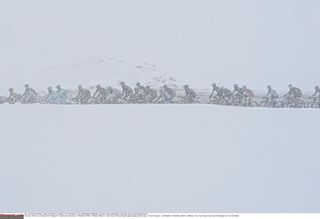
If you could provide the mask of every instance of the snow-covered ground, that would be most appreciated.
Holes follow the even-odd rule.
[[[163,212],[319,212],[320,194],[319,124],[320,122],[319,111],[310,109],[268,109],[223,107],[208,105],[98,105],[76,106],[26,105],[1,105],[0,110],[1,156],[0,163],[0,212]]]

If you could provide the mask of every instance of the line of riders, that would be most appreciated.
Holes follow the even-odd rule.
[[[64,89],[59,85],[56,86],[56,91],[49,87],[46,95],[40,95],[26,83],[24,93],[21,95],[15,92],[13,88],[9,88],[9,98],[0,98],[0,103],[5,103],[14,104],[19,102],[25,104],[39,103],[60,104],[109,104],[134,103],[138,104],[149,103],[186,103],[188,104],[204,102],[199,99],[203,96],[197,94],[197,93],[187,85],[183,85],[184,91],[184,95],[179,96],[174,89],[165,84],[158,90],[154,89],[149,86],[143,86],[138,82],[133,89],[123,82],[120,82],[121,90],[111,87],[104,88],[100,85],[95,86],[95,91],[92,96],[90,90],[86,89],[81,85],[78,86],[78,91],[76,96],[72,96],[68,90]],[[302,90],[290,84],[289,90],[281,99],[278,92],[269,85],[267,87],[267,95],[263,97],[262,101],[256,102],[254,92],[245,86],[234,85],[233,91],[213,83],[212,86],[212,91],[209,97],[209,104],[231,105],[235,106],[262,107],[273,107],[277,108],[290,107],[300,108],[305,107],[320,108],[320,90],[319,86],[315,86],[315,93],[310,97],[310,101],[306,102],[302,99]]]
[[[241,87],[236,84],[235,83],[233,92],[228,89],[223,87],[219,87],[214,83],[212,86],[212,92],[209,97],[212,104],[229,105],[237,106],[258,107],[287,108],[289,107],[294,108],[303,108],[307,107],[314,108],[320,108],[320,90],[319,86],[315,86],[315,91],[313,95],[308,98],[312,101],[305,102],[302,97],[302,90],[296,87],[291,84],[288,85],[289,90],[286,94],[281,97],[278,92],[269,85],[267,87],[267,94],[258,102],[254,100],[255,96],[253,91],[244,86]]]
[[[38,103],[61,104],[110,104],[133,103],[178,103],[173,100],[177,96],[175,90],[166,85],[162,86],[159,91],[148,86],[142,86],[139,81],[134,89],[125,84],[125,82],[120,82],[121,90],[111,87],[106,88],[100,85],[95,86],[95,92],[91,95],[90,90],[85,88],[81,85],[79,85],[77,94],[72,98],[72,92],[62,88],[60,84],[56,86],[56,91],[54,91],[52,87],[48,87],[46,95],[42,96],[27,84],[26,83],[24,93],[21,95],[15,92],[13,88],[9,89],[9,98],[0,98],[0,103],[7,103],[11,104],[20,103],[27,104]],[[187,94],[183,98],[185,103],[195,103],[196,99],[196,92],[190,89],[188,85],[183,86]]]

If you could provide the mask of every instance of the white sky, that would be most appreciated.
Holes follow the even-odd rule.
[[[320,5],[320,1],[314,0],[154,0],[30,0],[0,0],[0,86],[10,87],[5,84],[6,78],[17,78],[24,73],[32,78],[33,73],[54,65],[71,64],[81,59],[120,56],[156,64],[183,83],[189,83],[194,86],[203,87],[209,86],[214,81],[230,86],[235,83],[246,84],[251,87],[264,89],[267,84],[286,89],[289,82],[311,91],[315,84],[320,84]]]

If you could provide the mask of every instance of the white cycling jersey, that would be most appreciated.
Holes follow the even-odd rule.
[[[270,98],[278,98],[279,97],[278,92],[273,89],[272,89],[268,92],[267,97]]]

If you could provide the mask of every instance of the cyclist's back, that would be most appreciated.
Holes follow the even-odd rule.
[[[184,85],[185,95],[185,101],[189,103],[192,103],[196,101],[196,92],[192,89],[188,86],[190,85]]]
[[[266,96],[266,98],[271,99],[269,100],[274,100],[279,97],[278,92],[275,90],[269,85],[267,87],[268,92]]]
[[[319,86],[316,86],[315,88],[315,92],[312,96],[312,97],[316,97],[316,98],[320,99],[320,90]]]
[[[82,85],[79,85],[78,88],[78,94],[75,99],[78,103],[85,104],[87,104],[90,98],[91,98],[91,94],[89,90],[83,88]]]
[[[219,93],[220,88],[215,84],[217,83],[213,83],[212,86],[212,91],[209,97],[209,98],[213,98],[216,94],[218,97]]]
[[[27,83],[25,86],[25,91],[21,98],[21,102],[24,103],[36,103],[38,99],[38,95],[36,91],[34,89],[30,88],[30,87]]]
[[[48,93],[46,97],[46,102],[51,104],[55,104],[56,102],[56,94],[53,90],[52,87],[48,87]]]
[[[232,96],[233,96],[240,99],[243,97],[243,92],[241,88],[236,84],[234,86],[234,91],[232,92]]]
[[[284,96],[284,97],[298,99],[302,97],[302,93],[301,89],[298,88],[290,84],[288,87],[289,87],[289,92],[285,95]]]
[[[120,84],[122,88],[121,98],[126,99],[124,100],[129,100],[133,94],[133,89],[128,86],[123,82],[120,83]]]
[[[250,101],[253,97],[254,99],[254,92],[251,90],[246,87],[248,86],[243,86],[242,88],[242,92],[245,98],[249,99]]]
[[[21,98],[22,97],[21,95],[16,93],[13,88],[10,88],[9,91],[9,97],[7,98],[7,102],[10,104],[14,104],[18,102]]]
[[[160,96],[159,96],[157,101],[156,102],[162,98],[162,99],[164,102],[168,102],[171,103],[173,99],[176,95],[176,93],[173,89],[166,85],[162,86],[162,87],[160,91]]]
[[[56,95],[57,102],[63,104],[61,103],[65,103],[67,100],[68,95],[68,91],[62,88],[61,85],[57,85],[56,88],[57,89],[55,93]]]

